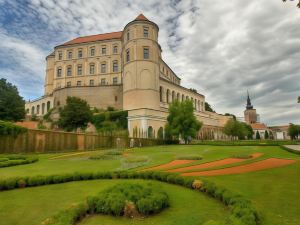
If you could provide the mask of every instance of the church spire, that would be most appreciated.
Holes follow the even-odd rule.
[[[251,103],[251,100],[250,99],[248,89],[247,92],[247,102],[246,109],[248,110],[249,109],[253,109],[253,107]]]

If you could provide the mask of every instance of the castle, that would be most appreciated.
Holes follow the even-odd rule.
[[[158,42],[159,26],[148,19],[141,13],[137,18],[127,24],[122,31],[88,36],[79,37],[55,47],[54,52],[46,57],[47,65],[43,97],[26,103],[25,107],[27,115],[44,116],[52,107],[59,107],[65,104],[67,96],[75,96],[86,100],[91,107],[105,109],[109,106],[121,110],[128,110],[128,130],[130,136],[160,138],[164,136],[164,127],[168,113],[168,104],[175,100],[182,101],[188,99],[193,101],[196,118],[204,123],[198,135],[198,139],[222,139],[226,138],[222,131],[225,124],[230,117],[211,112],[205,111],[205,96],[182,86],[181,80],[163,60],[161,56],[162,50]]]

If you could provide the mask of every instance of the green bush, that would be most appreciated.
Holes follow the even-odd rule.
[[[19,134],[23,133],[27,131],[27,128],[22,127],[14,124],[14,123],[9,122],[0,120],[0,136],[9,135],[16,137]]]
[[[124,214],[125,205],[128,201],[133,203],[136,207],[139,213],[146,215],[157,213],[163,209],[169,206],[169,201],[168,197],[166,193],[159,190],[155,190],[150,184],[140,185],[142,184],[132,184],[124,183],[122,184],[113,186],[113,187],[103,191],[97,196],[88,198],[87,204],[88,204],[90,213],[91,212],[106,214],[110,214],[116,216],[120,216]]]
[[[185,155],[181,156],[177,156],[176,159],[179,160],[201,160],[204,158],[202,156],[196,155]]]

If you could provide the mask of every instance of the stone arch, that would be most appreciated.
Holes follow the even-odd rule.
[[[183,93],[182,96],[182,100],[180,101],[184,101],[185,99],[185,97]]]
[[[172,91],[172,102],[176,101],[175,100],[175,91]]]
[[[148,135],[148,138],[154,138],[153,127],[151,126],[148,127],[148,133],[147,131]]]
[[[158,139],[163,139],[164,137],[163,131],[163,127],[161,127],[158,129],[157,136]]]
[[[40,114],[40,105],[37,105],[37,111],[36,109],[37,112],[35,113]]]
[[[45,111],[45,103],[42,103],[42,115],[44,115]]]
[[[166,102],[169,103],[170,101],[169,102],[170,91],[171,90],[167,89],[166,96]]]
[[[35,108],[36,107],[32,106],[31,111],[31,115],[34,115],[35,113]]]
[[[51,105],[50,101],[47,101],[47,105],[46,109],[47,107],[47,113],[50,109],[51,106],[50,103]]]
[[[177,98],[176,96],[177,101],[180,101],[180,93],[177,93]]]

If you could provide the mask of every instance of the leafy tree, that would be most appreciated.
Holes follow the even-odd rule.
[[[2,78],[1,80],[0,78],[0,120],[17,121],[23,119],[25,116],[25,102],[21,96],[20,96],[16,86],[13,85]]]
[[[212,108],[210,104],[207,102],[205,102],[205,111],[214,112],[215,112]]]
[[[298,96],[298,103],[300,103],[300,96]]]
[[[288,135],[290,136],[292,140],[297,139],[300,135],[300,125],[298,125],[290,124],[288,130]]]
[[[84,129],[91,120],[92,116],[91,112],[90,107],[86,101],[81,99],[77,97],[72,97],[68,96],[66,101],[66,105],[61,109],[60,110],[60,117],[58,123],[59,126],[69,131],[76,130],[74,129],[80,128]]]
[[[223,115],[228,116],[232,116],[234,120],[236,120],[236,116],[234,114],[226,113]]]
[[[261,139],[260,134],[257,130],[256,132],[256,138],[257,140]]]
[[[243,123],[245,127],[245,128],[247,131],[247,137],[249,140],[253,139],[254,132],[252,128],[249,124]]]
[[[182,102],[176,101],[172,102],[169,107],[169,114],[167,118],[167,123],[165,127],[167,137],[174,137],[179,138],[179,136],[184,139],[185,143],[188,143],[189,138],[195,138],[198,132],[202,125],[202,123],[198,121],[193,112],[194,110],[193,104],[191,100],[187,100]]]
[[[297,7],[300,8],[300,0],[298,0],[298,2]],[[284,2],[286,2],[286,0],[281,0]],[[292,1],[294,0],[289,0]]]
[[[237,137],[242,140],[245,139],[246,135],[248,137],[251,135],[253,135],[253,131],[251,127],[250,127],[246,124],[233,119],[231,119],[225,124],[224,129],[224,133],[229,136],[233,137]]]
[[[269,139],[269,134],[267,130],[265,130],[264,138],[267,139]]]

